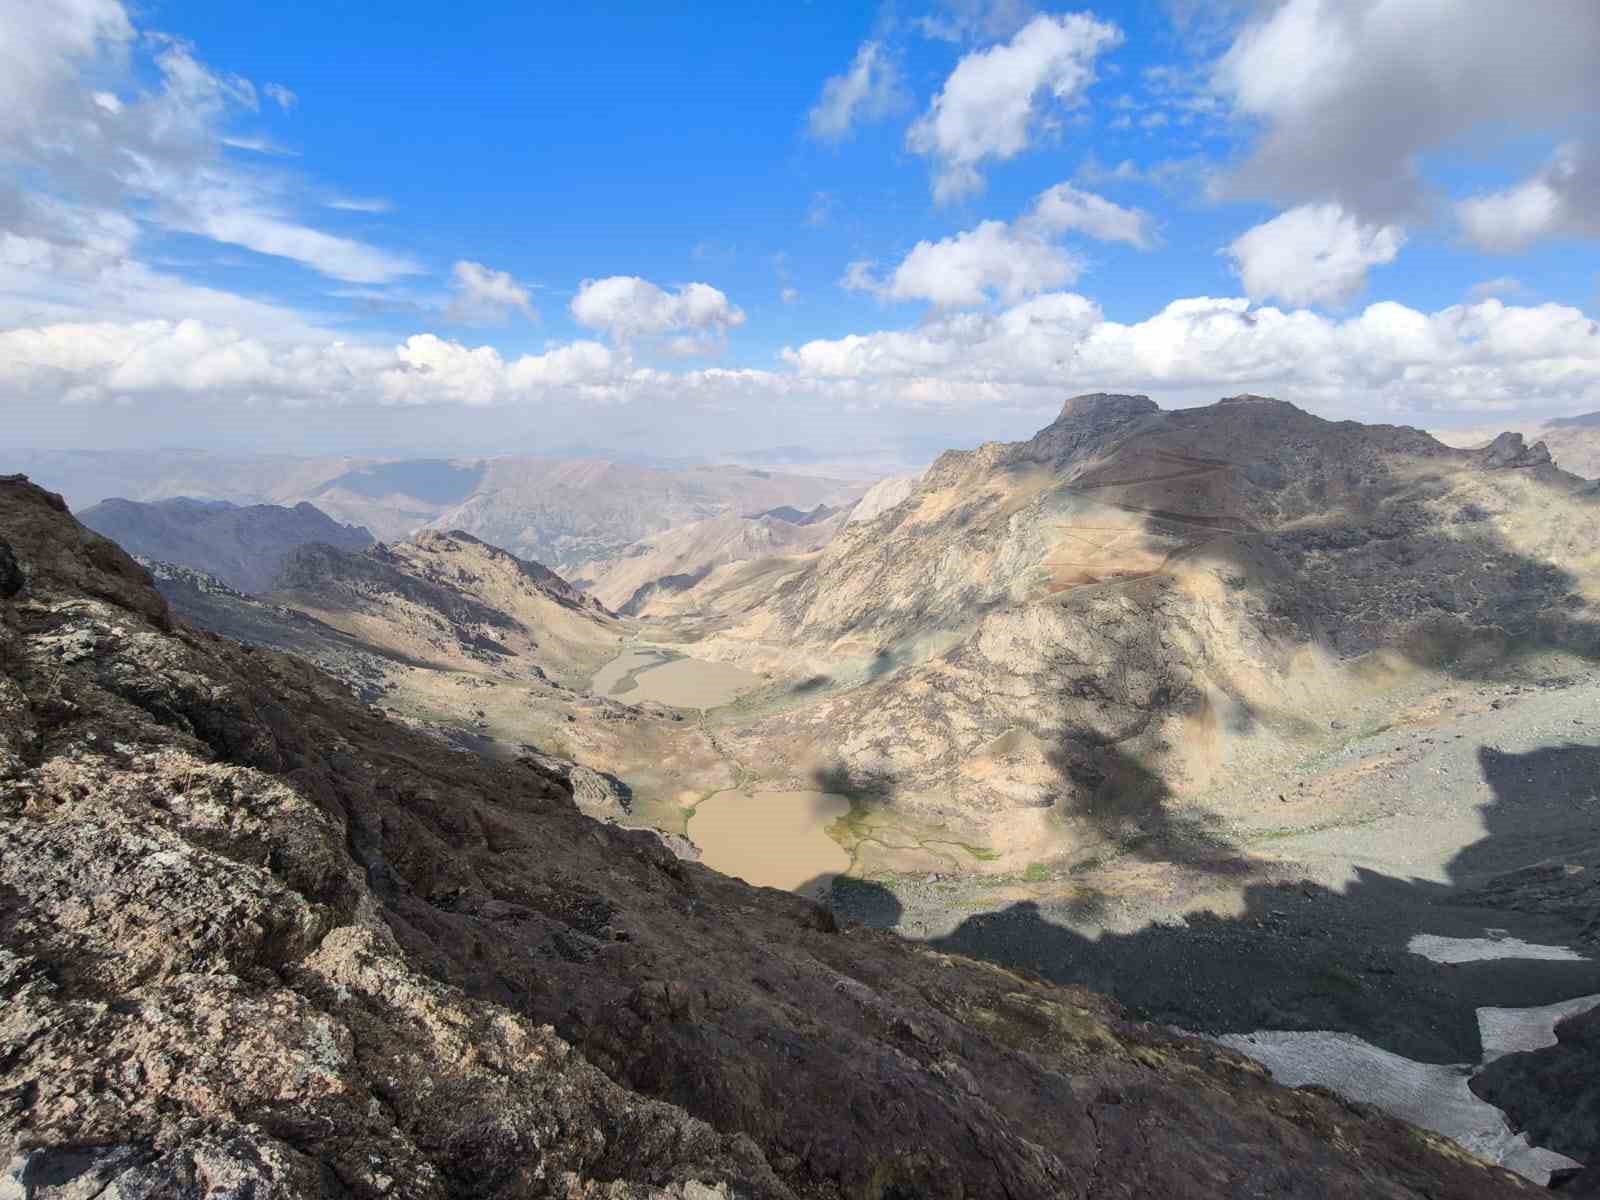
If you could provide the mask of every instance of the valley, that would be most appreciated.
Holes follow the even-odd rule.
[[[1329,423],[1260,396],[1165,413],[1140,396],[1078,396],[1033,440],[946,454],[921,477],[858,489],[861,505],[728,513],[651,532],[584,567],[586,587],[463,530],[420,530],[406,540],[340,549],[314,540],[285,548],[271,586],[249,596],[189,565],[152,564],[173,611],[207,630],[307,657],[349,684],[376,713],[462,754],[559,772],[580,811],[607,823],[653,830],[673,852],[754,884],[820,899],[843,918],[1039,977],[1109,993],[1140,1017],[1223,1040],[1286,1075],[1389,1106],[1430,1127],[1539,1181],[1586,1158],[1579,1134],[1551,1146],[1489,1135],[1501,1109],[1424,1083],[1441,1063],[1489,1079],[1481,1014],[1600,1004],[1600,947],[1589,905],[1600,870],[1600,493],[1514,434],[1473,450],[1451,449],[1413,429]],[[1372,1068],[1347,1078],[1328,1038],[1356,1039]],[[1435,945],[1479,947],[1469,967],[1415,949]],[[1540,1106],[1517,1100],[1519,1127],[1545,1120]]]

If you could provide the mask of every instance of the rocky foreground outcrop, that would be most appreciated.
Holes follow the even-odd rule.
[[[74,522],[58,498],[12,476],[0,480],[0,1006],[0,1193],[8,1197],[832,1197],[1500,1197],[1536,1190],[1411,1127],[1322,1093],[1285,1091],[1233,1053],[1123,1020],[1109,1002],[835,922],[827,911],[788,893],[756,890],[674,857],[648,834],[599,825],[578,813],[557,771],[498,767],[396,728],[306,662],[198,633],[175,623],[146,573],[117,547]]]

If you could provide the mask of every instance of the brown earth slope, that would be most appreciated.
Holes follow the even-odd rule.
[[[1232,1053],[1121,1020],[1106,1002],[857,928],[838,930],[824,910],[788,894],[755,890],[670,856],[652,836],[598,826],[578,814],[555,776],[528,768],[498,768],[392,726],[307,663],[177,627],[146,573],[113,545],[75,523],[59,500],[13,476],[0,482],[0,1055],[5,1068],[0,1144],[9,1191],[26,1197],[119,1196],[1007,1197],[1118,1196],[1477,1197],[1531,1195],[1534,1190],[1401,1123],[1314,1092],[1287,1092]]]
[[[520,675],[534,668],[562,681],[585,679],[613,653],[619,634],[609,611],[539,563],[526,561],[460,531],[420,533],[414,540],[352,553],[321,545],[305,546],[286,558],[270,597],[399,657],[437,667],[476,666]]]
[[[608,606],[627,615],[648,615],[657,609],[670,610],[674,596],[709,576],[716,568],[778,555],[803,554],[825,547],[849,517],[842,511],[815,521],[801,522],[770,514],[747,516],[732,514],[683,525],[646,538],[589,572],[589,591]]]

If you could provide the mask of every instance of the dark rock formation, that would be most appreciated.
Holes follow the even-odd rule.
[[[0,481],[0,530],[27,582],[0,606],[0,1156],[0,1193],[28,1197],[681,1197],[1009,1197],[1497,1197],[1535,1190],[1402,1123],[1315,1091],[1286,1091],[1235,1054],[1124,1020],[1110,1003],[859,928],[840,929],[829,912],[791,894],[757,890],[672,856],[653,835],[597,824],[579,813],[560,774],[534,765],[498,767],[388,723],[307,663],[171,625],[147,574],[118,548],[75,523],[58,500],[21,481]]]
[[[1552,457],[1545,443],[1541,441],[1527,447],[1523,434],[1515,432],[1505,432],[1496,437],[1489,445],[1477,453],[1483,469],[1501,469],[1552,466]]]
[[[1561,1020],[1556,1027],[1557,1044],[1540,1050],[1505,1055],[1490,1064],[1470,1081],[1473,1092],[1506,1112],[1515,1129],[1527,1131],[1532,1142],[1594,1165],[1595,1148],[1600,1145],[1600,1008]]]
[[[226,502],[179,498],[150,503],[111,498],[80,513],[83,524],[110,538],[134,555],[199,570],[244,593],[261,593],[270,587],[286,557],[307,543],[322,543],[346,550],[360,550],[374,541],[365,528],[340,524],[309,503],[303,502],[291,508],[274,505],[239,506]]]

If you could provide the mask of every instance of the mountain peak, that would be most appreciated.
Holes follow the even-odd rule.
[[[1124,394],[1097,392],[1073,396],[1064,403],[1056,421],[1120,421],[1159,412],[1160,408],[1149,396],[1141,394]]]

